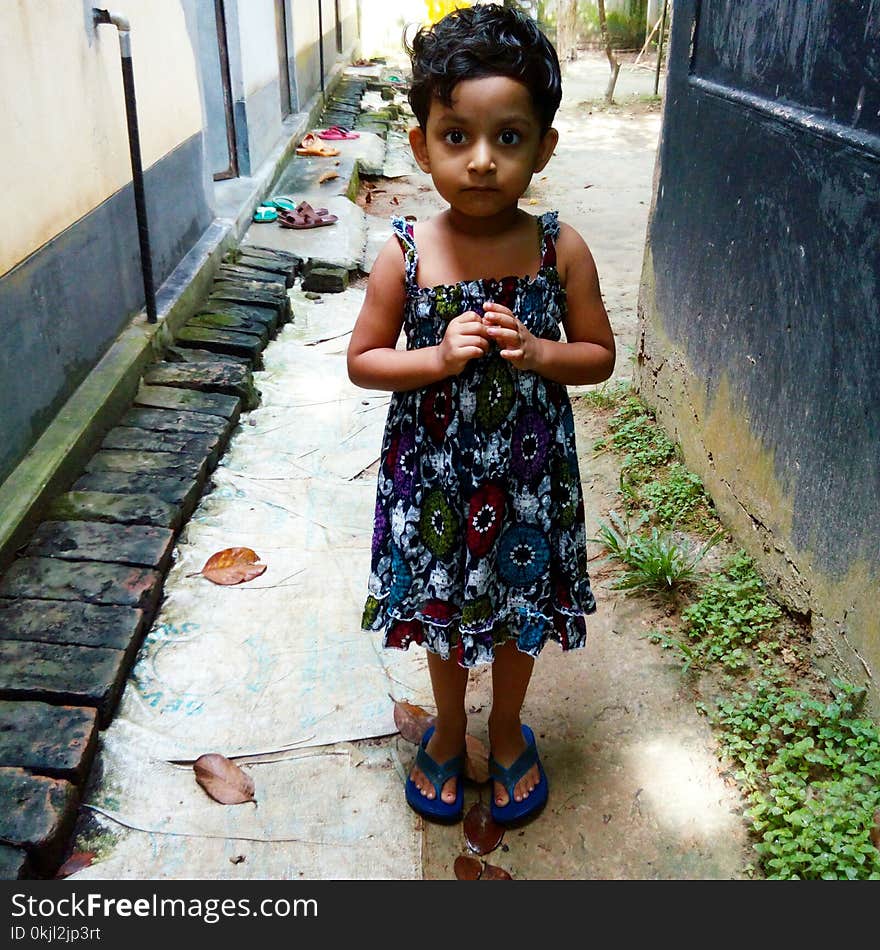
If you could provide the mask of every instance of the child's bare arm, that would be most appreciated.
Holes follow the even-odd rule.
[[[597,271],[591,254],[585,242],[572,227],[562,224],[557,245],[557,267],[566,290],[567,314],[564,323],[567,342],[547,340],[533,336],[508,309],[498,304],[485,304],[485,321],[489,335],[499,343],[502,355],[518,368],[537,372],[546,378],[568,385],[578,385],[602,382],[612,375],[616,358],[614,338],[601,296]]]
[[[411,350],[399,350],[395,348],[401,330],[406,294],[402,253],[396,240],[392,237],[378,255],[369,278],[365,299],[353,331],[347,354],[348,377],[358,386],[377,390],[402,391],[424,387],[452,375],[457,375],[470,360],[482,355],[489,349],[489,342],[479,316],[473,312],[464,313],[450,321],[443,340],[439,345]]]

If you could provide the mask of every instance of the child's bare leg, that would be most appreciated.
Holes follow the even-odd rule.
[[[464,752],[467,722],[464,702],[469,670],[459,665],[453,657],[443,660],[438,654],[427,651],[427,659],[437,711],[435,730],[425,750],[440,765]],[[412,780],[427,799],[435,798],[434,787],[419,769],[414,767],[411,774]],[[445,782],[441,791],[441,800],[447,803],[454,803],[457,793],[457,779],[451,778]]]
[[[495,657],[492,667],[493,702],[488,724],[492,754],[501,766],[509,768],[526,748],[521,726],[520,714],[534,665],[534,658],[520,651],[513,640],[509,640],[495,649]],[[535,764],[514,787],[514,799],[520,802],[532,792],[540,780],[540,772]],[[509,802],[509,797],[503,786],[495,781],[494,785],[495,803],[502,807]]]

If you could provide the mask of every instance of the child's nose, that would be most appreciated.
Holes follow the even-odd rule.
[[[469,163],[469,169],[479,173],[485,173],[495,169],[495,164],[490,144],[484,140],[477,140],[474,144]]]

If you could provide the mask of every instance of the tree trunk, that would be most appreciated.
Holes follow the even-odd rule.
[[[577,0],[556,0],[556,21],[557,25],[556,40],[556,49],[560,62],[572,61],[576,59],[577,49]]]
[[[614,55],[611,47],[610,36],[608,32],[604,0],[597,0],[600,29],[611,72],[605,96],[605,101],[608,105],[613,103],[613,95],[620,68],[620,64]]]

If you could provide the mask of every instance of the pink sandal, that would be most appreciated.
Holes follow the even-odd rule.
[[[359,133],[342,128],[338,126],[331,126],[326,130],[318,133],[318,137],[324,140],[336,141],[341,140],[350,140],[359,138]]]

